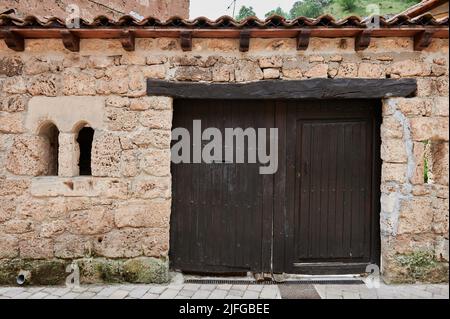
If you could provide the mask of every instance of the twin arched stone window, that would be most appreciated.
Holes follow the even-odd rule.
[[[87,123],[83,122],[77,125],[74,132],[68,136],[68,134],[61,134],[57,126],[52,121],[46,121],[39,127],[38,135],[46,140],[44,144],[47,149],[42,151],[48,154],[48,167],[45,175],[50,176],[66,176],[91,175],[91,153],[94,134],[94,129]],[[65,153],[70,151],[70,155]]]

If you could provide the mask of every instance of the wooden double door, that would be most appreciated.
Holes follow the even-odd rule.
[[[172,163],[172,207],[170,241],[170,260],[172,268],[184,271],[208,273],[264,272],[285,273],[354,273],[364,271],[367,264],[379,262],[379,196],[380,174],[379,146],[380,104],[375,100],[272,101],[268,100],[175,100],[173,128],[185,128],[191,135],[190,151],[191,163]],[[193,120],[201,120],[201,129],[216,128],[225,136],[225,128],[266,128],[267,154],[269,154],[270,128],[277,128],[277,171],[273,174],[260,174],[261,163],[248,163],[247,154],[244,163],[222,159],[211,162],[192,163],[194,152],[199,143],[193,128]],[[244,149],[256,147],[245,138]],[[202,148],[210,142],[204,139],[201,143]]]

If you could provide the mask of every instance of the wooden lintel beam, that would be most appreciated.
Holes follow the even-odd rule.
[[[417,84],[416,79],[377,79],[344,78],[340,79],[316,79],[281,81],[279,80],[272,80],[244,83],[208,83],[186,82],[177,82],[147,79],[147,95],[168,96],[175,98],[198,99],[345,99],[372,98],[376,99],[388,97],[408,97],[414,94],[417,89]]]
[[[135,49],[135,35],[133,31],[128,30],[124,30],[121,32],[120,39],[121,43],[124,50],[129,51],[134,51]]]
[[[371,34],[372,34],[371,30],[363,30],[365,31],[361,31],[355,38],[355,51],[361,51],[366,49],[369,47],[371,39]]]
[[[308,48],[310,40],[311,32],[310,30],[304,29],[306,30],[300,30],[297,36],[297,50],[305,50]]]
[[[250,32],[246,30],[240,32],[239,47],[239,51],[242,52],[248,52],[250,43]]]
[[[79,52],[80,48],[80,40],[78,36],[71,31],[67,30],[62,30],[61,33],[62,41],[64,45],[65,48],[73,52]]]
[[[420,51],[427,48],[430,44],[432,40],[433,34],[434,32],[430,30],[425,30],[418,33],[414,36],[414,50],[416,51]]]
[[[16,32],[8,30],[4,30],[6,31],[2,31],[2,35],[7,46],[11,49],[18,52],[23,51],[24,51],[25,47],[24,42],[24,38]]]
[[[181,31],[180,34],[180,43],[182,51],[191,51],[192,49],[192,32],[190,31]]]

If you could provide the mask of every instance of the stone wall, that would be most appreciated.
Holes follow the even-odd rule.
[[[91,20],[100,15],[106,15],[113,18],[118,19],[122,16],[133,11],[144,17],[151,16],[159,18],[157,19],[165,20],[171,17],[176,16],[187,19],[189,16],[189,10],[190,0],[98,0],[94,1],[84,0],[29,0],[25,1],[11,0],[2,0],[0,4],[0,13],[10,9],[15,9],[17,17],[24,17],[30,14],[42,17],[49,17],[54,16],[62,18],[68,18],[70,13],[74,12],[72,8],[75,4],[80,10],[80,16],[87,20]]]
[[[374,38],[366,51],[355,53],[353,39],[330,39],[312,38],[307,51],[297,51],[294,39],[252,39],[248,53],[239,53],[237,39],[193,39],[193,52],[182,53],[178,39],[136,39],[136,52],[125,52],[118,40],[82,40],[80,53],[66,51],[60,40],[26,40],[26,50],[22,53],[13,52],[0,42],[0,282],[11,282],[20,268],[34,268],[34,282],[58,282],[63,278],[65,265],[76,259],[82,267],[82,281],[115,280],[144,281],[167,281],[171,187],[169,146],[173,102],[167,97],[146,97],[146,78],[186,81],[239,82],[269,79],[289,80],[293,79],[354,77],[365,78],[416,78],[418,82],[417,96],[410,98],[389,98],[383,101],[382,148],[382,192],[381,231],[382,271],[387,281],[435,280],[448,280],[448,40],[435,39],[429,48],[421,52],[414,52],[411,38]],[[50,121],[60,128],[59,177],[37,176],[44,173],[48,157],[38,133],[40,123]],[[92,176],[76,176],[77,149],[74,141],[79,127],[76,121],[85,121],[95,129],[92,156]],[[83,104],[102,106],[87,108],[97,114],[83,113]]]

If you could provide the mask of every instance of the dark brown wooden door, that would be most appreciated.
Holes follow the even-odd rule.
[[[274,271],[296,273],[348,273],[363,272],[368,263],[378,263],[379,183],[379,102],[367,100],[347,101],[278,102],[277,123],[281,131],[280,146],[280,157],[285,158],[275,178],[274,243]]]
[[[172,164],[173,196],[170,261],[173,268],[188,271],[211,272],[263,271],[297,273],[352,273],[362,271],[368,263],[378,263],[379,253],[378,213],[379,209],[379,103],[371,100],[339,101],[258,101],[176,100],[173,127],[185,127],[192,133],[192,120],[202,119],[202,128],[217,127],[223,133],[225,128],[247,127],[262,128],[278,127],[279,133],[279,169],[275,175],[259,175],[259,164],[232,164],[228,163],[198,164]]]
[[[207,272],[225,272],[270,271],[270,255],[272,239],[272,209],[273,175],[259,175],[259,164],[236,164],[218,161],[211,164],[184,164],[172,164],[173,192],[171,226],[170,258],[173,268],[186,271]],[[193,138],[193,120],[201,120],[202,130],[211,127],[219,129],[224,137],[226,128],[269,128],[274,126],[274,104],[261,101],[227,101],[176,100],[173,127],[187,128]],[[194,153],[191,147],[191,159]],[[245,147],[249,144],[246,139]]]

